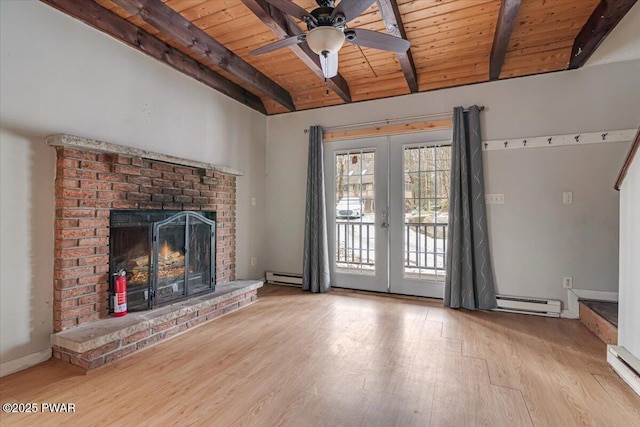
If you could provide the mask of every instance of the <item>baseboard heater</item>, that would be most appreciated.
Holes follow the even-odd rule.
[[[266,279],[267,283],[283,285],[302,287],[302,275],[300,274],[289,273],[273,272],[266,272]]]
[[[640,360],[636,357],[624,347],[619,346],[607,345],[607,361],[620,377],[640,396]]]
[[[546,299],[527,297],[523,297],[504,295],[496,295],[497,305],[496,311],[500,311],[524,314],[528,314],[551,317],[560,317],[561,313],[561,302],[558,300]]]

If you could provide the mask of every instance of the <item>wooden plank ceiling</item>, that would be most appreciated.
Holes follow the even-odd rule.
[[[362,28],[407,38],[411,43],[409,52],[402,54],[361,47],[346,42],[339,52],[339,75],[325,83],[316,56],[303,44],[257,56],[248,55],[250,51],[281,38],[306,31],[305,24],[280,12],[264,0],[40,0],[142,51],[258,111],[273,114],[401,95],[580,67],[637,0],[377,0],[361,15],[348,23],[348,28]],[[308,12],[317,7],[315,0],[293,0]]]

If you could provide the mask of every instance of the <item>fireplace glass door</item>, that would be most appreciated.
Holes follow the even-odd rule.
[[[213,258],[211,251],[212,246],[212,240],[214,236],[212,226],[198,217],[189,215],[186,229],[188,234],[187,243],[187,252],[188,256],[186,264],[188,267],[187,273],[188,279],[187,285],[189,294],[196,294],[210,289],[213,283],[212,272],[214,266],[212,262]]]
[[[168,219],[154,224],[153,243],[156,256],[155,269],[155,280],[156,286],[154,298],[155,305],[161,305],[191,295],[210,290],[214,285],[212,275],[214,257],[212,253],[214,247],[214,224],[210,221],[194,212],[184,212],[175,215]]]
[[[145,310],[184,299],[190,296],[215,291],[215,212],[121,210],[111,212],[110,253],[110,265],[112,278],[116,276],[120,270],[125,270],[127,278],[127,295],[129,311]]]

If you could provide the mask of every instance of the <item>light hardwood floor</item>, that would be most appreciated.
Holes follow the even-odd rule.
[[[255,304],[87,375],[53,361],[1,379],[0,402],[74,402],[77,412],[70,414],[1,414],[1,426],[19,425],[226,426],[476,426],[640,426],[640,398],[606,365],[604,344],[578,321],[501,313],[443,309],[440,303],[426,300],[394,298],[339,290],[323,295],[310,295],[295,288],[265,286]]]

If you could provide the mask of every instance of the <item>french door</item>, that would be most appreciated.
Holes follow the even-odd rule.
[[[332,143],[325,146],[325,166],[328,230],[332,286],[383,292],[388,292],[388,280],[389,228],[387,220],[388,212],[388,144],[387,138],[369,138],[365,140],[356,140]]]
[[[442,298],[444,289],[450,152],[450,132],[431,132],[411,135],[370,138],[328,143],[325,147],[325,175],[327,191],[327,215],[332,286],[381,292]]]

